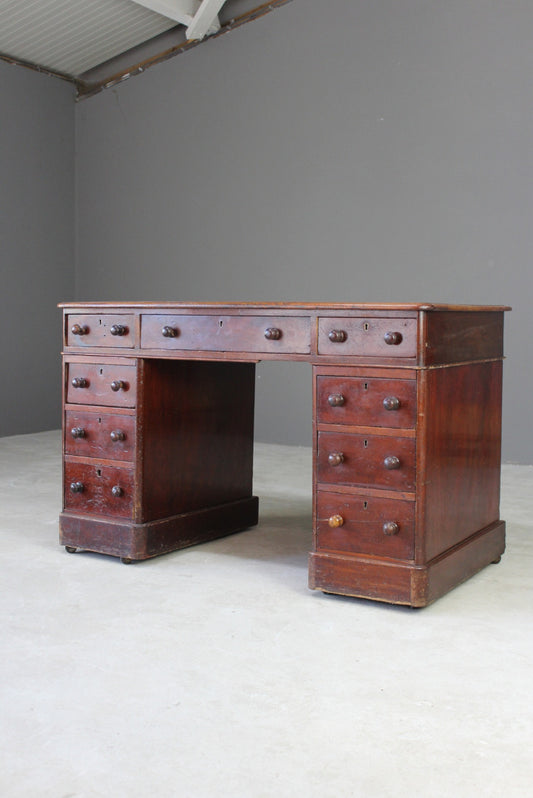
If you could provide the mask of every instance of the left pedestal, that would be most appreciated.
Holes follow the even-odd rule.
[[[82,549],[108,554],[127,560],[140,560],[236,532],[257,524],[258,500],[252,494],[254,393],[255,364],[123,358],[102,358],[100,363],[93,357],[73,356],[64,358],[64,500],[60,523],[60,542],[70,550]]]

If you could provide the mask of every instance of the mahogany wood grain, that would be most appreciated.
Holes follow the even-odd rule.
[[[359,377],[334,377],[318,376],[317,381],[317,403],[316,410],[318,423],[384,427],[393,428],[414,428],[416,418],[416,381],[382,379]],[[391,398],[398,398],[399,405],[397,409],[387,410],[383,402]],[[342,404],[335,405],[329,398],[342,397]]]
[[[500,468],[501,452],[501,388],[502,362],[490,362],[423,371],[421,375],[426,428],[425,461],[421,478],[422,492],[419,505],[422,512],[419,525],[424,530],[425,560],[429,560],[474,533],[499,519]]]
[[[407,358],[415,358],[417,351],[417,319],[387,318],[377,318],[369,315],[361,317],[321,317],[318,321],[318,353],[324,355],[344,356],[353,355],[366,357]],[[391,332],[399,333],[402,341],[397,345],[390,345],[386,343],[386,335]],[[335,342],[330,339],[330,334],[336,331],[344,332],[346,337],[342,342]]]
[[[383,436],[318,432],[317,483],[324,484],[364,485],[404,491],[413,491],[415,486],[415,441],[411,438]],[[394,469],[388,469],[384,461],[391,456],[399,458],[400,466]],[[327,460],[333,453],[343,455],[343,461],[337,465],[332,464]]]
[[[143,397],[144,407],[142,434],[142,522],[238,500],[251,496],[252,482],[255,369],[254,364],[151,360],[145,362]]]
[[[503,357],[503,313],[496,313],[485,311],[452,312],[439,314],[425,313],[426,339],[421,361],[426,365],[457,363]]]
[[[131,348],[135,345],[135,316],[131,314],[122,314],[118,313],[110,314],[82,313],[66,314],[65,321],[65,331],[66,345],[84,348],[98,347]],[[112,331],[115,325],[118,325],[126,330],[125,334],[113,336]],[[81,334],[72,330],[77,328],[81,328]]]
[[[153,315],[146,314],[141,317],[141,348],[147,348],[169,350],[194,350],[231,352],[272,353],[280,354],[295,353],[305,354],[310,352],[310,320],[306,317],[298,317],[207,315],[186,316],[177,314]]]
[[[318,551],[328,551],[371,554],[389,558],[412,559],[414,555],[414,502],[355,495],[347,495],[319,490],[317,494],[317,508],[316,547]],[[391,522],[398,524],[398,533],[385,535],[384,525]],[[342,524],[332,528],[329,521],[338,514],[342,520]]]
[[[91,462],[82,463],[71,461],[67,458],[65,463],[64,484],[64,508],[69,511],[87,513],[106,516],[115,516],[125,518],[132,518],[134,497],[134,486],[133,471],[127,468],[107,466]],[[73,492],[70,486],[74,484],[81,484],[84,488],[78,492]],[[112,491],[114,487],[119,487],[122,491],[122,495],[116,497]]]
[[[67,381],[66,392],[67,402],[75,404],[87,404],[109,406],[135,407],[136,401],[136,365],[120,365],[102,359],[100,362],[67,362],[66,377]],[[114,391],[111,386],[114,381],[119,381],[123,383],[123,387],[119,391]],[[73,380],[85,380],[85,387],[74,387]]]
[[[135,417],[122,414],[115,414],[103,411],[99,412],[89,412],[85,410],[67,410],[65,414],[65,450],[66,454],[84,457],[94,457],[109,460],[132,461],[135,453],[136,426]],[[84,435],[72,435],[73,431],[82,430]],[[122,436],[114,434],[111,438],[113,433],[122,433]]]

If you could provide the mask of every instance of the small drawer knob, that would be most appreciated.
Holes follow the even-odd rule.
[[[76,427],[71,429],[71,434],[74,439],[81,439],[86,437],[86,433],[84,429],[80,427]]]
[[[119,498],[123,496],[124,492],[123,488],[117,485],[115,485],[114,487],[113,485],[111,492],[114,497]]]
[[[334,514],[328,519],[328,523],[329,527],[334,528],[338,528],[344,525],[344,518],[339,514]]]
[[[389,470],[395,470],[400,468],[401,463],[398,457],[394,456],[389,456],[384,459],[384,464],[385,468]]]
[[[115,380],[111,382],[110,386],[112,391],[117,392],[121,390],[126,390],[127,388],[127,383],[121,380]]]
[[[70,485],[70,489],[72,493],[82,493],[84,490],[84,484],[79,481],[75,481],[77,482],[72,482]]]
[[[87,326],[86,325],[82,325],[75,323],[71,328],[71,332],[73,335],[80,336],[88,334],[89,330]]]
[[[72,386],[77,389],[80,388],[87,388],[89,384],[88,380],[86,378],[82,377],[76,377],[72,379]]]
[[[344,462],[344,454],[339,452],[335,452],[328,455],[328,462],[331,466],[336,467],[340,465]]]
[[[341,343],[347,341],[347,335],[346,331],[342,330],[331,330],[328,335],[329,340],[334,343]]]
[[[383,524],[383,533],[388,536],[395,535],[399,533],[400,527],[397,522],[390,521]]]
[[[124,431],[120,430],[114,430],[110,432],[110,437],[113,442],[125,441],[124,440],[126,439],[126,435]]]
[[[392,396],[384,398],[383,403],[384,408],[389,411],[395,411],[401,408],[401,403],[398,397]]]
[[[332,394],[328,396],[328,404],[332,407],[339,407],[345,405],[345,397],[341,394]]]
[[[178,329],[171,326],[166,325],[162,328],[161,332],[162,336],[166,338],[173,338],[177,336],[178,334]]]
[[[111,335],[116,336],[123,336],[128,334],[128,327],[124,325],[120,324],[115,324],[111,326],[110,331]]]
[[[273,327],[266,329],[264,335],[267,340],[279,340],[282,336],[282,331],[278,328]]]
[[[384,339],[385,343],[389,345],[398,345],[402,342],[403,338],[402,333],[395,331],[390,331],[384,334]]]

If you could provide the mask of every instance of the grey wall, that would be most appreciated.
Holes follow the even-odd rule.
[[[325,14],[323,0],[296,0],[269,15],[77,105],[77,298],[82,299],[409,301],[512,304],[515,310],[507,317],[504,458],[514,462],[533,463],[533,429],[522,418],[522,397],[533,395],[531,368],[524,365],[531,338],[533,137],[533,5],[527,0],[495,4],[480,0],[330,0]],[[268,363],[260,368],[257,426],[258,439],[310,444],[310,367]]]
[[[0,436],[38,431],[60,427],[61,373],[59,352],[61,347],[61,318],[55,304],[62,299],[72,298],[74,289],[74,112],[72,87],[62,81],[0,62],[0,347]]]

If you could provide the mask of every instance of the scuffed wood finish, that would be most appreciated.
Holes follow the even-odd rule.
[[[422,303],[374,304],[124,302],[64,304],[64,507],[60,521],[60,540],[69,550],[86,549],[132,560],[141,560],[238,531],[257,523],[258,501],[252,494],[254,364],[261,359],[308,361],[313,365],[313,547],[309,563],[309,587],[327,592],[423,607],[501,556],[505,547],[505,523],[499,519],[499,492],[503,326],[504,306],[465,306]]]

